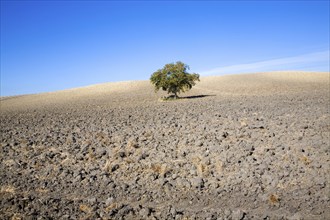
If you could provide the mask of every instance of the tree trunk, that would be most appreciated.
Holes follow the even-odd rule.
[[[179,98],[176,92],[174,94],[174,98],[177,99]]]

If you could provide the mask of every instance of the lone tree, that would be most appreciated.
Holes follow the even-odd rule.
[[[150,80],[153,85],[154,84],[155,88],[155,92],[156,92],[161,88],[163,90],[168,92],[168,94],[172,93],[173,94],[175,99],[178,98],[178,93],[187,91],[189,90],[196,84],[195,81],[200,81],[199,78],[199,74],[193,73],[191,74],[187,73],[187,69],[189,69],[189,66],[179,61],[175,63],[166,64],[163,68],[158,70],[151,75]]]

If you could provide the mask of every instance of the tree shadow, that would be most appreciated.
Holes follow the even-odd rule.
[[[180,97],[180,99],[190,99],[203,98],[208,97],[215,96],[217,95],[196,95],[194,96],[190,96]]]
[[[215,96],[217,95],[200,95],[190,96],[180,97],[182,96],[178,97],[173,96],[175,95],[171,95],[166,97],[161,97],[160,100],[163,101],[172,101],[186,99],[192,99],[201,98]]]

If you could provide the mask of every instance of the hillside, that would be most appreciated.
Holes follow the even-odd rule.
[[[182,99],[176,101],[162,102],[158,99],[166,93],[155,93],[150,81],[139,81],[107,83],[54,92],[3,98],[0,102],[1,111],[0,164],[0,214],[4,219],[41,217],[59,219],[329,219],[330,163],[329,155],[330,137],[330,73],[300,72],[291,71],[221,76],[202,77],[200,82],[190,91],[181,95]]]
[[[181,94],[182,97],[203,95],[234,96],[268,95],[273,94],[285,94],[297,92],[318,90],[323,89],[327,89],[330,81],[329,77],[329,73],[305,72],[292,72],[277,72],[250,74],[246,74],[219,76],[215,76],[201,77],[201,80],[190,92]],[[9,108],[32,107],[32,108],[40,106],[68,104],[81,104],[79,103],[91,104],[95,103],[108,105],[121,103],[122,104],[128,104],[144,102],[156,102],[158,97],[166,95],[164,92],[154,93],[154,89],[149,81],[128,81],[124,82],[106,83],[71,89],[61,91],[29,95],[6,97],[1,102],[3,110]]]

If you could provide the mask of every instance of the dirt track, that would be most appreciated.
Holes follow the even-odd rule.
[[[26,219],[36,217],[40,219],[196,219],[330,219],[329,181],[330,177],[330,82],[329,73],[276,72],[215,77],[205,77],[188,93],[182,94],[183,99],[177,101],[161,102],[157,99],[165,93],[155,94],[149,81],[109,83],[57,92],[6,98],[1,101],[0,215],[4,219],[19,218]]]

